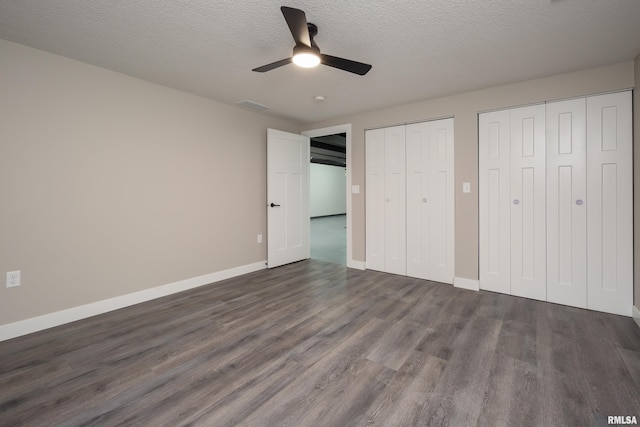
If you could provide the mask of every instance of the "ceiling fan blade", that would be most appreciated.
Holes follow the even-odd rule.
[[[321,63],[329,66],[353,73],[363,76],[372,68],[372,65],[346,59],[323,54],[321,54]]]
[[[304,11],[298,9],[282,6],[281,10],[293,37],[297,45],[302,44],[311,47],[311,40]]]
[[[274,69],[288,64],[292,62],[292,58],[289,58],[278,61],[259,67],[253,69],[252,71],[257,72],[264,72],[269,71]]]

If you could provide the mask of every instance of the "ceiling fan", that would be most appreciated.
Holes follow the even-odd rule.
[[[285,65],[292,62],[301,67],[310,68],[322,64],[360,75],[365,75],[373,67],[371,65],[347,59],[322,54],[314,39],[318,31],[317,26],[311,23],[307,23],[304,11],[298,9],[282,6],[281,10],[288,25],[296,44],[293,49],[293,57],[277,61],[254,69],[251,71],[260,72],[266,72]]]

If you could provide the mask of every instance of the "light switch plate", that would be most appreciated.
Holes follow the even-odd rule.
[[[358,194],[360,193],[360,189],[359,185],[352,185],[352,194]]]
[[[471,191],[470,182],[463,182],[463,193],[470,193]]]

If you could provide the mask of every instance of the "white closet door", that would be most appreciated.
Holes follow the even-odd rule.
[[[511,294],[539,300],[546,300],[546,268],[545,181],[545,105],[538,105],[511,109],[511,199]]]
[[[385,137],[384,129],[367,130],[365,136],[366,145],[365,149],[366,165],[366,268],[385,272],[385,161]]]
[[[405,149],[405,126],[397,126],[384,129],[384,145],[385,193],[384,222],[385,244],[385,271],[390,273],[406,275],[406,196],[405,192],[406,180]]]
[[[546,110],[547,184],[547,301],[584,308],[587,308],[587,236],[586,219],[587,205],[590,201],[586,199],[586,100],[583,98],[571,100],[549,103]]]
[[[510,141],[510,112],[506,110],[480,114],[479,119],[479,253],[480,285],[481,289],[510,294],[511,290],[510,281]]]
[[[430,198],[428,202],[431,212],[430,241],[430,280],[446,283],[453,284],[455,255],[454,250],[455,215],[454,208],[454,147],[453,118],[430,122],[431,159],[430,166]]]
[[[430,136],[430,127],[428,122],[408,125],[406,129],[406,148],[407,168],[406,172],[407,210],[407,275],[414,277],[426,279],[430,278],[430,238],[431,210],[428,204],[431,200],[429,167],[432,154]]]
[[[631,92],[623,92],[587,98],[587,226],[589,242],[587,251],[588,269],[588,308],[628,316],[632,314],[633,267],[632,178],[632,129]]]
[[[454,268],[454,190],[453,159],[454,150],[453,118],[408,125],[406,129],[407,141],[407,275],[415,277],[453,284]]]

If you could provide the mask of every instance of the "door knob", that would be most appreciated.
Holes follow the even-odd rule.
[[[576,200],[576,205],[582,205],[583,203],[584,202],[580,199]]]
[[[513,202],[514,205],[517,205],[521,202],[517,199],[514,199]]]
[[[271,203],[270,206],[270,207],[274,208],[272,207],[280,207],[280,205],[278,204]]]

